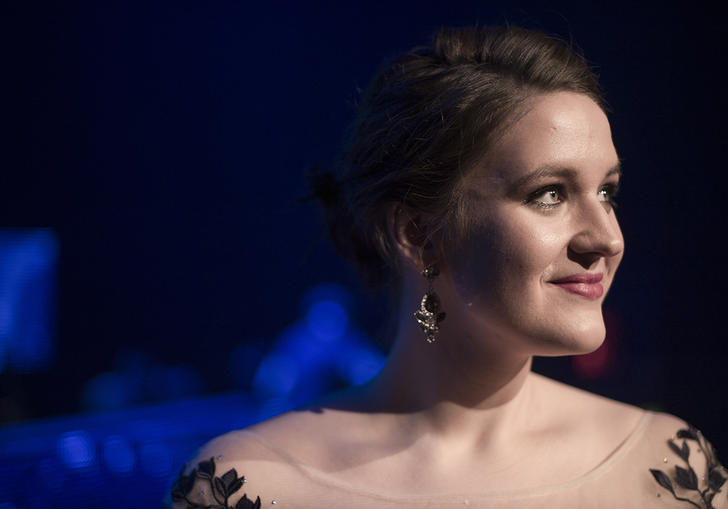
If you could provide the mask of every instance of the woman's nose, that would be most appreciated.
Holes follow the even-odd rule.
[[[569,247],[574,253],[584,255],[588,254],[604,257],[613,257],[621,254],[624,248],[624,240],[614,211],[609,203],[596,200],[591,201],[580,208],[574,221],[576,232],[572,238]]]

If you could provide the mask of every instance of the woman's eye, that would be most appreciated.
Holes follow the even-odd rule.
[[[532,194],[526,201],[526,202],[534,205],[540,208],[544,208],[546,209],[555,207],[562,203],[562,191],[557,187],[551,187],[542,189]]]
[[[605,186],[600,189],[598,193],[600,201],[608,203],[613,207],[616,207],[616,203],[615,199],[618,189],[616,185],[611,184]]]

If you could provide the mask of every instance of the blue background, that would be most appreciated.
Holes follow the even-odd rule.
[[[2,167],[0,171],[0,253],[16,249],[19,238],[51,232],[40,244],[48,262],[36,270],[36,320],[48,325],[36,364],[4,362],[0,374],[0,462],[0,508],[155,506],[180,463],[206,438],[254,422],[329,389],[360,381],[376,371],[387,345],[387,301],[384,295],[367,293],[327,243],[316,207],[302,201],[306,168],[332,164],[360,95],[383,58],[425,42],[439,25],[513,23],[554,33],[577,43],[596,68],[612,109],[610,119],[625,172],[618,211],[626,240],[626,256],[606,305],[609,335],[605,349],[590,359],[536,359],[538,371],[617,399],[675,413],[701,428],[720,452],[727,451],[725,293],[728,284],[723,243],[726,232],[724,8],[719,2],[695,2],[687,6],[590,5],[584,2],[513,6],[491,2],[286,3],[282,2],[4,2],[0,28],[2,59]],[[27,343],[20,332],[2,337],[4,351]],[[133,499],[121,487],[138,486]]]

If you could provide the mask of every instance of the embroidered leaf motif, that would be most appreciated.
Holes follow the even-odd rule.
[[[183,467],[173,485],[171,494],[174,499],[182,499],[191,491],[194,484],[196,470],[194,470],[187,476],[183,475],[184,471],[184,467]]]
[[[237,479],[237,473],[235,469],[233,469],[235,468],[231,469],[223,475],[221,479],[224,484],[226,488],[229,488],[233,482]]]
[[[684,429],[678,430],[677,435],[678,438],[690,439],[694,440],[698,440],[698,434],[697,429],[690,425],[689,429]]]
[[[238,502],[235,507],[235,509],[261,509],[261,502],[259,497],[256,498],[255,503],[249,500],[245,494]]]
[[[674,490],[671,482],[668,476],[663,471],[655,469],[650,469],[650,471],[654,477],[657,482],[663,487],[667,489],[674,494]]]
[[[244,477],[238,478],[235,468],[231,469],[222,476],[222,481],[224,488],[224,492],[226,497],[230,496],[239,490],[242,486],[244,481]]]
[[[725,483],[726,479],[719,471],[718,468],[712,467],[709,473],[709,485],[710,489],[715,491],[719,491],[723,484]]]
[[[728,478],[725,474],[727,470],[718,463],[713,448],[696,428],[692,427],[678,430],[677,437],[684,440],[681,447],[672,440],[667,440],[670,449],[678,455],[687,465],[687,469],[677,465],[675,467],[675,475],[674,480],[680,488],[694,492],[693,499],[683,497],[677,494],[670,478],[664,472],[654,469],[649,470],[659,485],[671,492],[675,499],[700,509],[715,509],[711,502]],[[698,452],[702,452],[706,461],[708,473],[707,487],[701,490],[697,474],[689,463],[690,449],[686,440],[693,440],[697,442]],[[696,500],[702,504],[698,504]]]
[[[214,458],[210,458],[210,461],[203,461],[198,464],[198,475],[203,478],[208,479],[213,477],[215,472],[215,467]]]
[[[694,490],[698,490],[698,483],[697,476],[692,468],[690,468],[687,470],[679,466],[675,466],[676,474],[676,480],[679,485],[685,489]]]
[[[690,461],[689,460],[690,450],[688,446],[686,441],[683,441],[682,447],[680,447],[672,440],[668,440],[668,444],[673,451],[686,462]]]
[[[214,485],[216,490],[226,499],[228,498],[227,490],[221,478],[219,477],[215,477],[214,480]]]

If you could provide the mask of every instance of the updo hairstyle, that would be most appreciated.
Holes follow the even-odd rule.
[[[377,74],[364,95],[348,141],[333,173],[312,173],[310,180],[313,194],[323,205],[332,241],[339,252],[359,269],[365,281],[375,286],[382,284],[398,289],[400,276],[397,251],[387,230],[387,217],[393,204],[401,204],[426,219],[428,235],[440,234],[448,242],[456,244],[466,236],[468,226],[462,178],[516,118],[525,100],[538,94],[560,91],[571,91],[588,95],[604,110],[605,105],[596,77],[581,54],[558,39],[535,31],[510,26],[477,28],[441,28],[428,46],[415,48],[399,57]]]

